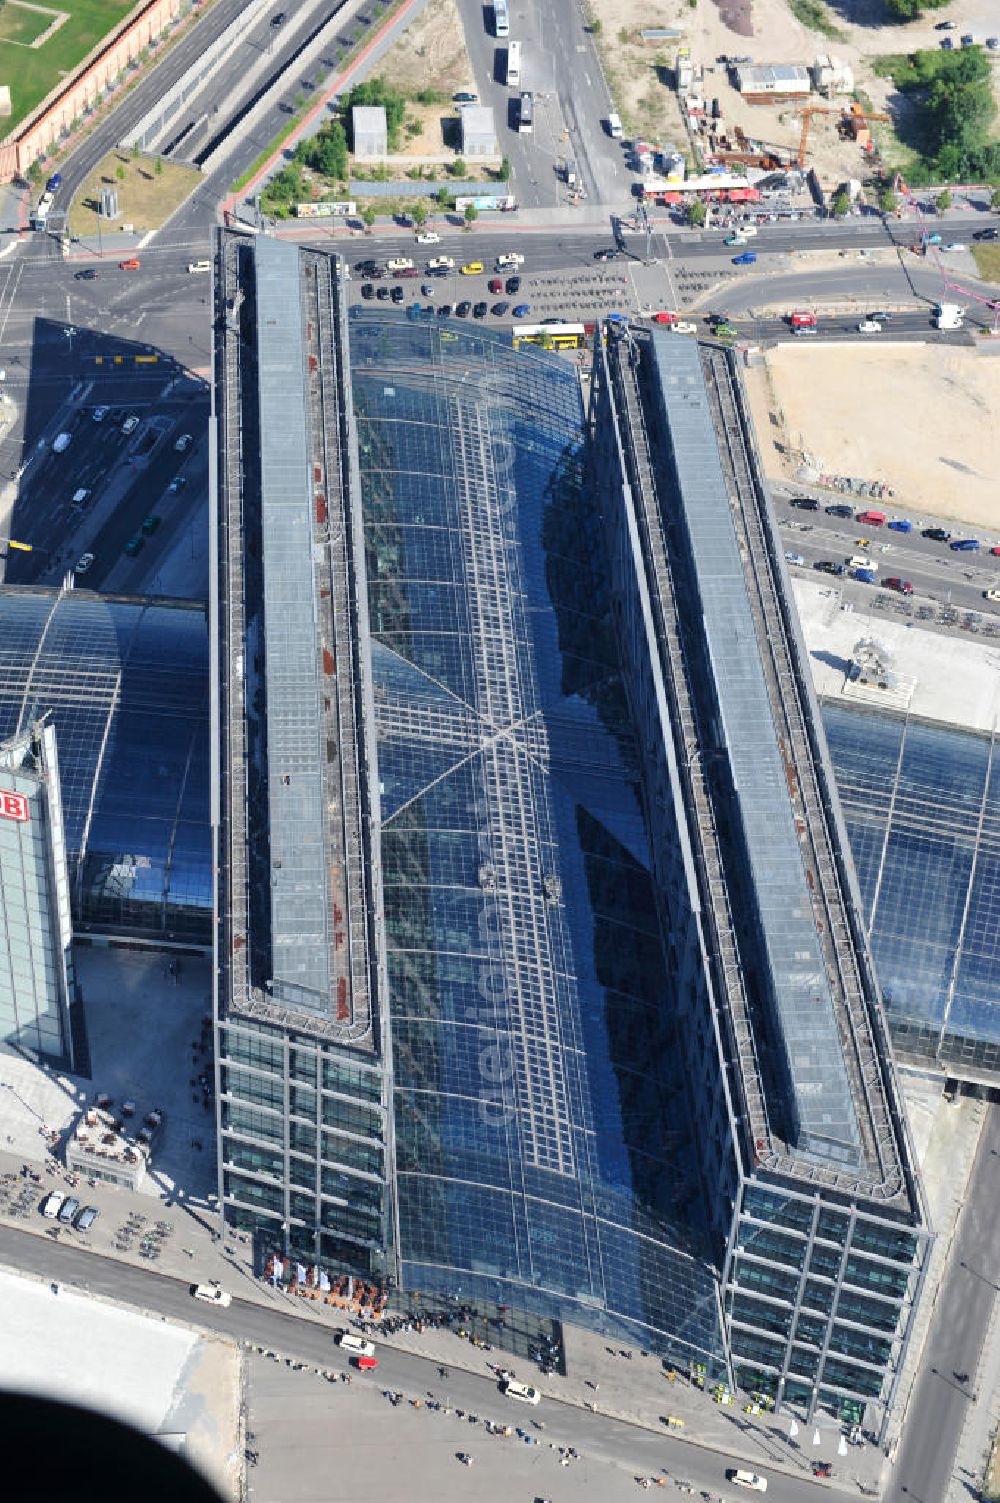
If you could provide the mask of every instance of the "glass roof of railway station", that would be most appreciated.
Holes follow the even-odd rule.
[[[877,972],[895,1045],[902,1059],[935,1059],[962,1077],[995,1076],[1000,1070],[1000,757],[990,736],[825,702],[823,718],[863,900]]]
[[[496,334],[454,331],[377,315],[351,319],[352,378],[360,448],[382,810],[381,842],[395,1082],[400,1241],[408,1285],[531,1305],[533,1292],[565,1301],[565,1314],[612,1328],[674,1333],[674,1350],[706,1354],[720,1349],[713,1286],[699,1255],[696,1177],[655,911],[626,703],[602,583],[598,521],[587,508],[578,375],[571,365],[541,351],[515,353]]]
[[[212,865],[209,788],[208,622],[206,608],[38,588],[0,587],[0,740],[45,717],[55,725],[76,933],[91,927],[205,944],[211,941]]]

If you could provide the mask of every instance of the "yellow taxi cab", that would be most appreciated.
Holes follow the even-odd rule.
[[[484,269],[483,263],[476,261],[472,261],[461,266],[461,275],[471,275],[483,273]]]

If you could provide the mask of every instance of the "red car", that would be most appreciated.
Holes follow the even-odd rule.
[[[882,582],[883,588],[889,589],[905,595],[910,595],[913,591],[912,583],[899,577],[887,577]]]
[[[378,1358],[367,1356],[357,1356],[352,1359],[353,1363],[359,1370],[366,1371],[373,1370],[378,1367]]]
[[[997,545],[990,548],[991,555],[996,556],[1000,556],[1000,545]]]
[[[659,311],[653,315],[653,322],[669,325],[678,322],[678,316],[676,312],[668,311]]]
[[[141,263],[138,257],[133,257],[123,260],[119,264],[119,269],[123,271],[134,271],[140,269]]]

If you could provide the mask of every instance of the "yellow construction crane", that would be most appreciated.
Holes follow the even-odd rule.
[[[0,544],[6,544],[8,549],[15,549],[23,551],[33,551],[32,545],[9,538],[0,537]]]

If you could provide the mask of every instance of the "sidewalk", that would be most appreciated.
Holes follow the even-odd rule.
[[[899,1385],[899,1396],[884,1448],[887,1457],[894,1456],[919,1370],[941,1282],[949,1258],[958,1218],[964,1202],[986,1114],[984,1102],[962,1097],[953,1105],[944,1101],[937,1081],[922,1083],[911,1076],[906,1079],[906,1105],[935,1237],[924,1292]],[[891,1462],[883,1461],[882,1484],[888,1480]],[[1000,1353],[995,1355],[1000,1370]]]
[[[840,1427],[829,1421],[822,1426],[819,1445],[813,1445],[812,1427],[801,1427],[798,1441],[788,1441],[789,1417],[747,1416],[734,1406],[723,1408],[680,1376],[670,1383],[660,1359],[634,1349],[628,1354],[596,1333],[568,1326],[564,1330],[567,1376],[543,1378],[542,1384],[554,1399],[666,1435],[667,1414],[685,1422],[669,1432],[690,1443],[723,1451],[735,1461],[811,1479],[811,1462],[820,1459],[834,1462],[834,1486],[873,1484],[881,1457],[873,1447],[851,1448],[844,1459],[836,1455]],[[190,1283],[217,1280],[238,1299],[292,1314],[335,1331],[345,1326],[347,1313],[276,1289],[254,1276],[249,1238],[239,1233],[218,1238],[215,1213],[205,1205],[182,1205],[97,1184],[93,1189],[82,1178],[71,1192],[102,1213],[87,1236],[61,1226],[59,1241],[87,1247],[104,1258],[140,1266],[147,1260],[151,1270]],[[426,1329],[376,1337],[382,1345],[412,1352],[432,1363],[486,1375],[492,1362],[501,1361],[526,1381],[538,1381],[537,1369],[528,1360],[476,1347],[449,1328]],[[48,1189],[70,1192],[65,1171],[51,1164],[39,1171],[40,1184],[19,1175],[25,1158],[0,1150],[0,1205],[0,1221],[44,1238],[53,1227],[36,1209]],[[144,1236],[158,1226],[156,1259],[144,1259],[141,1250]],[[11,1215],[18,1198],[31,1207],[24,1216]],[[134,1228],[127,1249],[120,1245],[131,1217]]]

